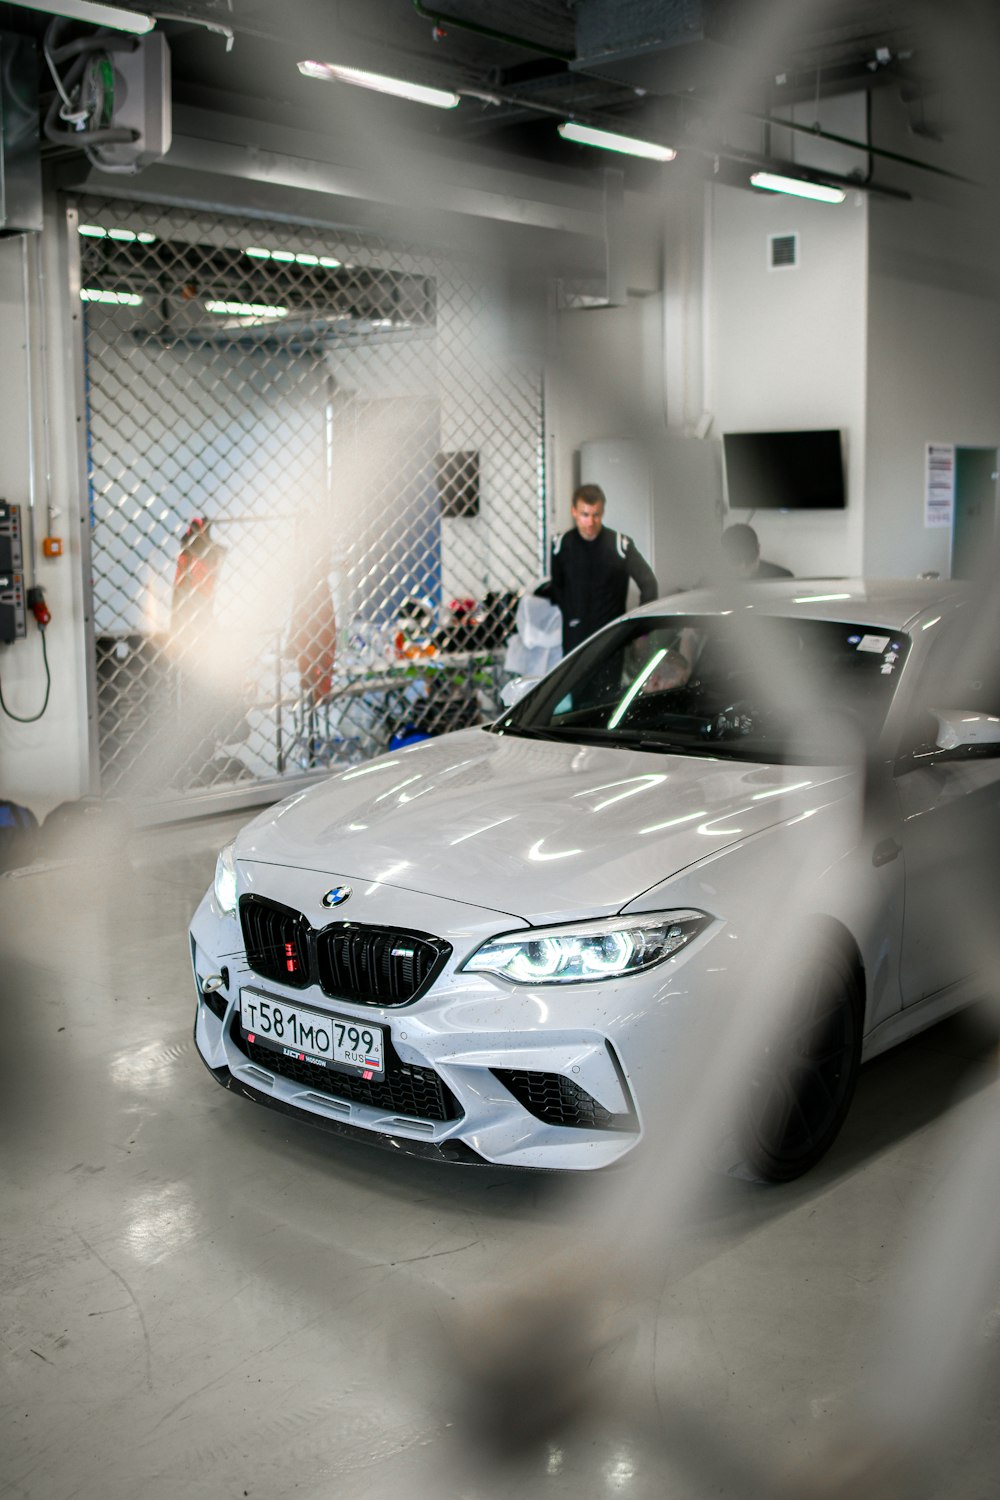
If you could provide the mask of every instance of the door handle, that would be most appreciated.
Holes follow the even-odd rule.
[[[872,854],[872,865],[877,868],[894,860],[902,851],[902,847],[892,836],[882,840],[875,845]]]

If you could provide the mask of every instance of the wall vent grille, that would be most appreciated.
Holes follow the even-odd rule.
[[[798,249],[798,233],[787,233],[778,235],[769,235],[768,240],[769,253],[768,264],[771,269],[785,269],[797,267],[799,262]]]

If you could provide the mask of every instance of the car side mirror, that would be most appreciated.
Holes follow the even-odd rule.
[[[991,747],[994,753],[1000,753],[1000,717],[983,713],[950,709],[931,709],[932,716],[936,723],[935,746],[937,750],[952,753],[971,752],[990,753]]]
[[[505,707],[512,707],[531,691],[542,679],[538,676],[525,676],[512,679],[500,689],[500,698]]]

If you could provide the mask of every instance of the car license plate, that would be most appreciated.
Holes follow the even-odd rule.
[[[263,1045],[300,1061],[362,1073],[381,1074],[384,1069],[384,1032],[382,1027],[365,1022],[310,1011],[258,991],[242,989],[240,995],[241,1029],[249,1041]]]

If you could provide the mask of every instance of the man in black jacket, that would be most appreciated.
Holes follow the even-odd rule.
[[[656,577],[629,537],[603,525],[605,497],[601,487],[589,483],[575,489],[571,510],[574,526],[554,542],[551,563],[551,584],[545,592],[558,606],[563,616],[563,648],[564,654],[625,611],[629,578],[637,583],[642,604],[657,598],[659,591]]]

